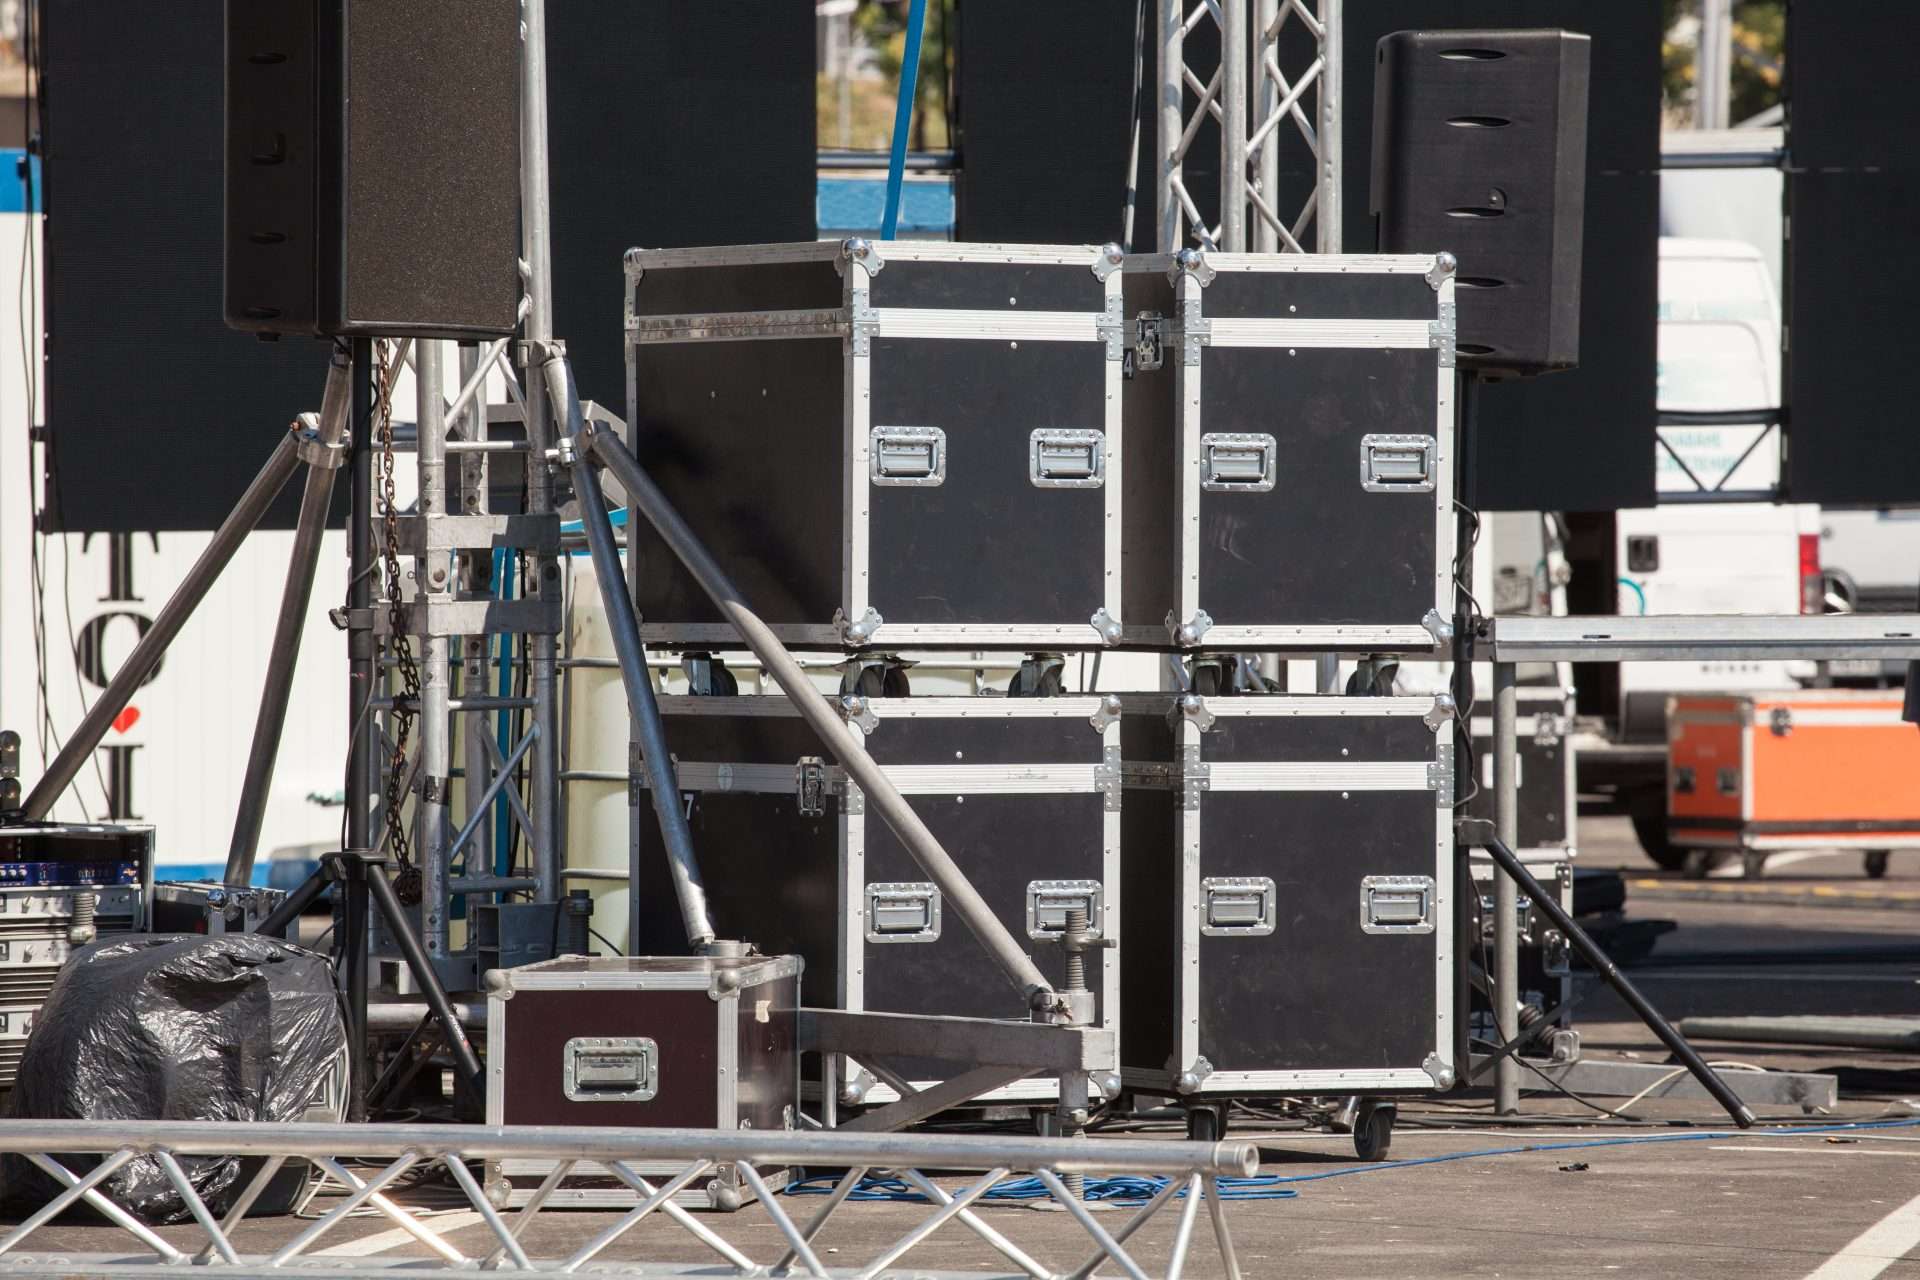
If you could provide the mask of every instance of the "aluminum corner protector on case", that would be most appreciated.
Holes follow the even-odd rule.
[[[1119,695],[1115,694],[1103,695],[1099,707],[1089,719],[1091,725],[1096,731],[1103,732],[1111,725],[1118,722],[1122,717],[1124,705]]]
[[[1425,275],[1426,280],[1431,288],[1439,290],[1446,280],[1455,274],[1458,265],[1457,258],[1451,252],[1443,251],[1435,256],[1433,265]]]
[[[1437,609],[1429,609],[1422,617],[1421,624],[1434,638],[1437,644],[1451,643],[1455,636],[1455,629],[1452,622],[1442,616]]]
[[[839,700],[839,710],[843,719],[859,728],[863,734],[870,736],[877,729],[879,722],[866,697],[858,695],[843,695]]]
[[[1104,282],[1111,275],[1125,265],[1126,253],[1123,247],[1115,242],[1109,242],[1096,249],[1091,269],[1096,278]]]
[[[1456,704],[1450,694],[1444,692],[1434,695],[1432,708],[1422,717],[1425,724],[1431,729],[1437,732],[1441,731],[1456,715]]]
[[[1184,622],[1179,621],[1176,614],[1170,610],[1163,621],[1175,645],[1185,647],[1196,646],[1212,626],[1214,620],[1202,609],[1196,611],[1192,618]]]
[[[835,610],[834,623],[844,643],[851,645],[863,644],[870,639],[884,623],[884,618],[875,609],[868,607],[857,620],[849,620],[844,610]]]
[[[1438,1089],[1451,1089],[1456,1081],[1456,1074],[1452,1065],[1444,1061],[1436,1054],[1430,1054],[1423,1060],[1422,1068],[1434,1082]]]
[[[1104,646],[1112,646],[1120,643],[1124,635],[1122,624],[1103,606],[1092,614],[1089,620]]]

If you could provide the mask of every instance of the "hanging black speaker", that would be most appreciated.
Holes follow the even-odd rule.
[[[462,338],[506,335],[515,329],[519,291],[519,4],[514,0],[228,0],[226,7],[226,159],[225,318],[235,329],[272,334],[346,334]]]
[[[1459,260],[1457,332],[1460,365],[1484,373],[1538,374],[1578,364],[1590,40],[1586,35],[1550,30],[1403,31],[1386,36],[1377,45],[1371,202],[1379,249],[1385,252],[1452,252]]]

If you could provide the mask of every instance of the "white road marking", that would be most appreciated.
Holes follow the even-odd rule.
[[[394,1229],[358,1239],[315,1252],[312,1257],[362,1257],[385,1252],[409,1243],[419,1243],[414,1235],[401,1228]],[[439,1236],[485,1221],[478,1212],[464,1211],[421,1220],[419,1225],[429,1232]]]
[[[1795,864],[1825,858],[1841,851],[1833,849],[1789,851],[1769,853],[1765,863],[1769,870],[1776,870]],[[1741,861],[1734,860],[1729,863],[1715,868],[1708,873],[1711,878],[1746,878]]]
[[[1902,1258],[1920,1242],[1920,1197],[1915,1197],[1894,1210],[1861,1234],[1807,1276],[1805,1280],[1873,1280]]]
[[[1790,1146],[1773,1146],[1743,1143],[1709,1146],[1709,1150],[1728,1151],[1785,1153],[1803,1156],[1816,1151],[1837,1154],[1909,1158],[1920,1158],[1920,1151],[1898,1150],[1882,1150],[1853,1147],[1849,1145]]]

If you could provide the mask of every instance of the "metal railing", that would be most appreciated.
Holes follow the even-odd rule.
[[[622,1268],[645,1267],[644,1274],[826,1275],[817,1241],[866,1176],[885,1171],[924,1195],[927,1213],[912,1229],[878,1247],[836,1238],[833,1274],[875,1277],[904,1274],[890,1269],[942,1227],[956,1221],[1034,1280],[1085,1277],[1107,1264],[1135,1280],[1183,1273],[1203,1202],[1225,1274],[1240,1277],[1217,1179],[1254,1174],[1258,1150],[1252,1143],[747,1130],[70,1121],[12,1120],[0,1126],[0,1153],[27,1160],[61,1186],[0,1239],[0,1275],[64,1277],[174,1274],[188,1263],[227,1276],[307,1274],[353,1275],[391,1272],[397,1259],[313,1254],[314,1246],[359,1210],[385,1215],[433,1255],[404,1261],[408,1272],[474,1268],[538,1274],[592,1274],[592,1264],[645,1219],[662,1214],[732,1268],[651,1266],[623,1257]],[[1037,1260],[972,1209],[993,1186],[1014,1173],[1032,1173],[1083,1230],[1091,1250],[1064,1269]],[[619,1180],[636,1195],[633,1206],[564,1256],[533,1256],[525,1244],[528,1229],[576,1165]],[[771,1219],[784,1253],[758,1261],[715,1229],[726,1219],[701,1221],[674,1198],[704,1178],[730,1170]],[[266,1225],[284,1225],[285,1240],[270,1252],[239,1253],[233,1235],[256,1200],[290,1161],[309,1161],[346,1193],[316,1202],[318,1217],[249,1221],[250,1241]],[[487,1231],[484,1254],[469,1257],[385,1195],[408,1173],[440,1165]],[[100,1185],[136,1161],[149,1163],[173,1187],[198,1231],[183,1249],[110,1199]],[[1088,1173],[1164,1178],[1156,1193],[1110,1230],[1067,1188],[1068,1176]],[[24,1249],[57,1218],[84,1202],[139,1248],[123,1254]],[[483,1187],[470,1166],[505,1160],[551,1161],[551,1169],[523,1206],[509,1215]],[[796,1201],[771,1192],[763,1173],[798,1166],[846,1170],[803,1226],[787,1210]],[[204,1199],[181,1160],[225,1155],[263,1161],[236,1196]],[[1184,1201],[1165,1268],[1151,1274],[1124,1244],[1163,1207]],[[957,1192],[942,1188],[926,1171],[969,1175]]]

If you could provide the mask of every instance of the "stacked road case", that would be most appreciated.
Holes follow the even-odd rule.
[[[1162,1095],[1393,1092],[1450,1088],[1457,1058],[1450,705],[1447,700],[1062,692],[1042,652],[1153,649],[1189,665],[1218,650],[1447,655],[1453,608],[1453,274],[1445,256],[1128,255],[1115,248],[857,242],[629,252],[625,261],[630,440],[641,463],[784,642],[848,657],[838,709],[1051,979],[1063,979],[1066,913],[1083,911],[1104,948],[1090,964],[1098,1020],[1118,1029],[1127,1086]],[[806,999],[844,1008],[1023,1017],[1015,993],[781,697],[688,695],[660,699],[717,928],[806,961]],[[692,653],[740,643],[657,537],[630,527],[631,582],[648,644]],[[904,649],[1027,652],[1009,696],[912,697],[910,673],[887,656]],[[657,832],[639,821],[636,947],[672,950],[683,945]],[[845,1062],[839,1098],[871,1102],[891,1095]],[[1000,1092],[1009,1100],[1052,1097],[1054,1082],[1030,1079]],[[939,1079],[952,1065],[925,1062],[887,1083]],[[643,819],[653,807],[636,779],[629,798]]]

